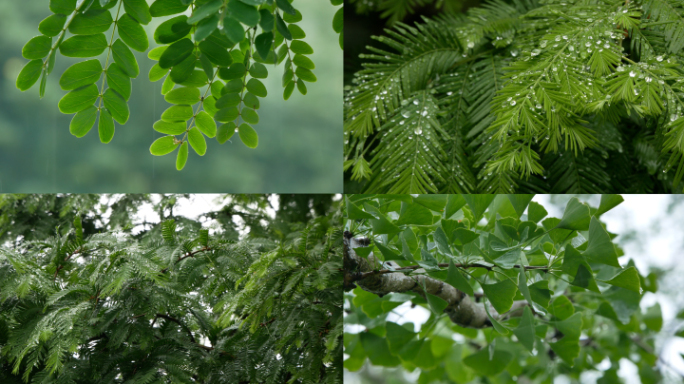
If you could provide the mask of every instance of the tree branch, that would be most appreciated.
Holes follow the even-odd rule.
[[[411,265],[390,270],[386,269],[382,270],[376,270],[360,273],[355,274],[353,277],[353,281],[360,280],[369,276],[376,275],[398,272],[401,272],[405,270],[414,270],[422,268],[421,266],[417,265]],[[464,264],[462,263],[453,264],[457,267],[465,269],[470,268],[483,268],[488,270],[492,270],[496,266],[494,265],[490,266],[477,263]],[[514,268],[523,268],[526,270],[539,270],[548,271],[550,268],[547,266],[529,266],[513,265]],[[448,268],[450,264],[448,263],[441,263],[437,265],[441,268]]]
[[[364,238],[360,239],[354,238],[350,232],[344,232],[344,276],[345,290],[349,290],[357,285],[365,290],[379,295],[383,295],[394,292],[414,292],[425,298],[427,293],[437,296],[446,301],[448,305],[444,311],[454,323],[464,327],[479,328],[488,327],[492,325],[483,305],[476,304],[465,293],[442,281],[424,275],[414,276],[407,276],[402,273],[392,273],[388,270],[374,271],[373,267],[381,262],[372,253],[366,258],[360,257],[354,252],[354,248],[368,246],[369,240]],[[518,315],[523,307],[528,305],[526,301],[515,301],[507,316]],[[499,314],[492,308],[489,312],[496,319],[500,318]],[[416,269],[420,266],[403,267],[402,270]],[[471,267],[488,267],[483,265],[466,264]],[[530,269],[543,269],[548,267],[534,267]]]
[[[165,319],[176,323],[187,332],[190,338],[193,343],[197,344],[195,339],[190,329],[186,326],[179,320],[171,316],[164,314],[158,314],[160,313],[156,314],[156,317],[163,318]]]

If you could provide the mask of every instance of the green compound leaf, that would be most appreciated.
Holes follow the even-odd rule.
[[[313,54],[314,52],[313,48],[307,43],[303,41],[299,40],[293,40],[290,46],[290,50],[295,53],[304,55]]]
[[[223,47],[210,39],[206,39],[199,44],[199,48],[202,53],[206,55],[213,64],[218,65],[224,67],[228,67],[233,63],[233,59],[225,47]]]
[[[37,81],[40,76],[43,67],[43,63],[41,59],[37,59],[28,62],[22,69],[16,80],[16,86],[20,91],[25,91],[31,88]]]
[[[217,141],[221,144],[223,144],[229,140],[235,134],[237,129],[237,125],[233,122],[228,122],[230,123],[223,124],[218,128],[217,135]]]
[[[60,87],[64,90],[72,90],[86,85],[93,84],[100,78],[103,70],[100,60],[94,59],[93,60],[89,60],[75,64],[68,68],[62,75],[59,81]]]
[[[102,109],[100,112],[98,130],[101,143],[109,143],[113,138],[115,130],[114,121],[108,110]]]
[[[517,328],[512,331],[516,336],[520,342],[528,351],[532,352],[534,348],[534,339],[535,335],[534,322],[534,318],[531,311],[529,307],[525,307],[523,310],[523,315]]]
[[[153,129],[161,133],[172,135],[177,135],[182,134],[186,132],[187,126],[185,122],[172,122],[161,120],[158,121],[153,124]]]
[[[248,108],[243,108],[241,111],[241,116],[243,120],[247,123],[252,124],[258,124],[259,120],[259,118],[258,114],[255,110]]]
[[[112,51],[113,57],[118,66],[131,78],[136,78],[139,74],[139,69],[138,64],[132,52],[125,43],[122,42],[121,39],[117,39],[114,43],[112,47]]]
[[[77,113],[93,105],[99,96],[99,91],[96,85],[90,85],[72,91],[66,94],[60,101],[58,105],[60,111],[65,114]]]
[[[159,60],[159,64],[161,68],[170,68],[180,63],[189,57],[192,53],[195,47],[193,42],[189,38],[185,38],[178,41],[169,46],[162,54]]]
[[[290,3],[288,0],[276,0],[276,4],[279,9],[284,10],[282,11],[291,15],[296,15],[297,13],[295,9]]]
[[[291,24],[287,26],[288,30],[291,34],[293,39],[304,39],[306,36],[305,32],[298,25],[294,24]]]
[[[80,138],[86,135],[91,129],[94,125],[97,117],[97,109],[92,105],[82,110],[74,115],[70,124],[70,133],[76,137]]]
[[[150,22],[152,18],[149,7],[146,0],[123,0],[125,12],[141,24],[146,25]]]
[[[53,14],[44,19],[39,25],[39,30],[43,35],[51,37],[57,36],[62,30],[66,22],[67,16],[62,14]]]
[[[150,13],[152,17],[159,17],[172,15],[184,12],[188,9],[188,4],[184,4],[179,0],[156,0],[150,7]]]
[[[183,169],[187,161],[188,155],[188,143],[187,141],[182,143],[178,152],[176,162],[176,169],[180,171],[181,170]]]
[[[582,231],[589,229],[589,226],[591,218],[590,210],[587,204],[582,203],[574,196],[567,204],[562,218],[557,227],[565,229]]]
[[[621,268],[617,258],[617,252],[608,232],[604,229],[599,220],[592,216],[589,228],[589,235],[587,249],[582,253],[588,262],[594,262],[609,265],[614,267]]]
[[[295,11],[295,15],[287,13],[283,14],[283,20],[288,23],[296,23],[302,20],[302,16],[300,12],[296,10]]]
[[[247,147],[252,148],[256,148],[258,145],[258,134],[249,124],[243,123],[238,127],[238,131],[240,139]]]
[[[251,27],[255,27],[259,23],[260,19],[260,15],[258,10],[253,6],[251,6],[239,1],[229,1],[227,7],[228,15],[232,17],[246,25]]]
[[[267,96],[267,92],[266,88],[262,82],[257,79],[253,78],[248,81],[248,82],[246,86],[247,90],[254,95],[262,98]]]
[[[268,72],[266,68],[263,64],[259,63],[256,63],[252,64],[249,70],[250,76],[254,77],[255,78],[261,78],[259,79],[267,78],[268,74]]]
[[[511,309],[517,289],[516,285],[508,279],[494,284],[481,284],[483,290],[488,299],[499,314],[503,314]]]
[[[200,111],[195,118],[195,122],[197,126],[203,134],[210,138],[215,137],[217,129],[216,124],[213,118],[205,111]]]
[[[200,102],[200,91],[198,88],[186,87],[181,87],[173,90],[167,93],[164,98],[168,102],[172,104],[180,104],[191,105]]]
[[[266,58],[271,49],[272,44],[273,40],[273,32],[265,32],[258,35],[255,39],[255,44],[254,44],[258,54],[263,58]]]
[[[194,150],[198,155],[203,156],[206,152],[207,147],[206,142],[204,137],[198,128],[194,127],[188,131],[188,141]]]
[[[92,9],[84,13],[78,13],[71,22],[68,29],[72,34],[79,35],[91,35],[101,33],[107,31],[113,23],[113,20],[110,11],[101,9]]]
[[[107,109],[111,114],[115,121],[122,125],[126,123],[129,117],[129,110],[128,105],[125,99],[120,95],[110,88],[106,90],[103,96],[104,104]]]
[[[62,14],[66,15],[71,13],[75,10],[76,6],[76,0],[50,0],[49,7],[51,11],[57,14]]]
[[[107,39],[103,33],[93,35],[77,35],[65,40],[59,47],[60,53],[65,56],[70,57],[81,57],[81,58],[98,56],[104,52],[108,45]]]
[[[161,119],[165,121],[172,122],[179,122],[186,121],[192,118],[193,114],[193,110],[191,106],[187,105],[175,105],[170,107],[162,113]]]
[[[485,376],[493,376],[502,372],[513,358],[512,354],[506,351],[495,349],[493,356],[490,358],[490,353],[487,348],[483,348],[474,354],[468,356],[463,359],[463,363],[474,370],[479,374]]]
[[[209,17],[199,22],[196,28],[195,33],[195,41],[199,42],[205,39],[213,33],[217,29],[219,21],[219,14],[214,15]]]
[[[50,37],[40,35],[33,38],[26,43],[22,50],[22,56],[27,59],[31,60],[44,58],[50,51],[52,44],[52,38]]]
[[[187,21],[188,24],[195,24],[203,19],[213,15],[223,6],[223,0],[211,0],[195,9],[191,17]]]
[[[240,22],[231,17],[226,17],[223,22],[223,32],[228,39],[237,44],[244,39],[245,35],[245,31]]]
[[[280,16],[280,14],[276,13],[276,28],[278,31],[284,38],[288,40],[292,40],[294,38],[293,37],[287,26]]]
[[[127,14],[125,14],[117,21],[118,30],[120,38],[129,46],[139,52],[145,52],[149,46],[147,35],[144,29],[140,24]]]
[[[236,107],[232,106],[234,107],[228,107],[220,109],[216,114],[215,113],[214,119],[219,122],[224,122],[226,123],[235,120],[239,115],[239,111]]]
[[[157,156],[162,156],[170,153],[175,150],[178,145],[174,136],[166,136],[158,139],[153,142],[150,148],[150,154]]]
[[[115,91],[119,94],[126,100],[130,98],[132,90],[131,85],[131,79],[116,63],[112,63],[109,67],[107,71],[107,83],[111,89]]]
[[[638,272],[635,267],[630,267],[623,270],[606,282],[612,285],[630,290],[641,294],[640,280]]]

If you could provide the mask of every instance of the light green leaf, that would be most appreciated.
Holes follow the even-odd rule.
[[[574,359],[579,356],[580,349],[578,341],[565,337],[557,342],[548,344],[552,349],[567,365],[574,366]]]
[[[601,194],[601,199],[599,207],[595,214],[597,217],[610,210],[618,205],[624,201],[623,197],[621,195],[609,194]]]
[[[216,14],[219,9],[223,6],[223,0],[211,0],[202,5],[195,9],[191,17],[187,21],[188,24],[195,24],[203,19]]]
[[[75,114],[71,121],[70,126],[70,133],[75,136],[80,138],[86,135],[91,129],[95,123],[97,116],[97,109],[92,105],[88,107]]]
[[[221,144],[223,144],[232,138],[236,130],[237,126],[234,122],[230,122],[226,124],[222,124],[218,129],[217,134],[217,141]]]
[[[618,320],[624,324],[630,323],[630,316],[639,310],[639,303],[641,299],[641,295],[633,291],[618,287],[612,285],[608,290],[603,292],[603,296],[610,304],[610,305],[614,310]]]
[[[195,118],[195,122],[197,126],[203,134],[210,138],[215,137],[217,129],[216,124],[214,120],[208,113],[204,111],[200,111]]]
[[[462,195],[468,205],[473,212],[476,222],[480,219],[495,197],[495,195],[490,195],[480,194],[478,195]]]
[[[534,348],[534,336],[535,338],[534,319],[532,313],[529,307],[525,307],[523,310],[523,315],[517,328],[512,331],[516,336],[520,342],[528,351],[532,352]]]
[[[169,71],[166,69],[161,68],[158,64],[154,64],[150,70],[148,77],[150,81],[155,82],[159,80],[160,80],[166,76]]]
[[[479,234],[464,228],[457,228],[453,233],[453,237],[457,245],[464,245],[470,243],[476,239],[480,236]]]
[[[587,249],[582,253],[588,262],[593,262],[600,263],[620,268],[620,265],[617,259],[617,252],[608,233],[601,224],[598,219],[592,216],[589,228],[589,235]]]
[[[157,27],[154,33],[154,40],[160,44],[169,44],[177,41],[185,37],[190,33],[192,26],[187,23],[187,16],[181,15],[165,21]]]
[[[179,171],[183,169],[187,161],[188,155],[188,142],[186,141],[181,144],[181,146],[177,155],[176,163],[176,167]]]
[[[345,201],[347,217],[348,219],[353,220],[374,219],[374,216],[364,211],[355,204],[350,201],[349,197],[345,196]]]
[[[177,135],[185,133],[187,126],[185,122],[171,122],[162,120],[158,120],[160,121],[155,122],[152,128],[161,133],[172,135]]]
[[[87,85],[95,83],[101,76],[103,69],[99,60],[93,59],[94,60],[89,60],[75,64],[68,68],[62,75],[59,81],[60,87],[64,90],[72,90]]]
[[[256,7],[248,5],[242,2],[238,1],[229,1],[227,7],[228,15],[247,25],[251,27],[255,27],[258,23],[260,19],[260,15]]]
[[[165,121],[172,122],[186,121],[193,117],[194,113],[192,107],[187,105],[175,105],[170,107],[162,113],[161,119]]]
[[[242,118],[246,123],[253,124],[257,124],[259,121],[259,117],[257,113],[257,112],[252,109],[248,108],[243,108],[240,112]]]
[[[188,131],[188,141],[192,147],[198,155],[203,156],[206,152],[206,141],[204,137],[196,126]]]
[[[537,223],[541,220],[548,215],[548,213],[543,206],[535,202],[530,202],[528,206],[528,218],[531,222]]]
[[[60,100],[58,105],[59,109],[62,113],[69,114],[78,112],[84,110],[89,107],[92,106],[99,96],[99,91],[96,85],[90,85],[72,91],[68,93]]]
[[[561,321],[553,321],[549,323],[564,334],[564,339],[569,339],[578,340],[581,334],[582,324],[582,313],[576,313],[566,319]]]
[[[414,203],[412,204],[402,203],[402,207],[401,214],[396,224],[399,225],[413,224],[418,225],[432,225],[432,220],[433,216],[431,211],[423,206],[419,204]]]
[[[313,54],[314,52],[313,48],[311,48],[311,46],[305,42],[300,40],[293,40],[290,46],[290,50],[296,54],[300,54],[305,55]]]
[[[126,100],[130,98],[132,90],[131,87],[131,79],[116,63],[112,63],[109,67],[106,75],[107,79],[107,83],[109,87],[118,93]]]
[[[302,80],[309,82],[316,82],[317,80],[316,76],[309,70],[303,67],[297,67],[295,74]]]
[[[52,44],[52,37],[43,36],[37,36],[28,41],[24,46],[22,50],[22,56],[27,59],[31,60],[44,58],[50,51]]]
[[[59,35],[65,24],[67,16],[62,14],[53,14],[44,19],[39,25],[39,31],[44,35],[49,37],[53,37]]]
[[[102,9],[92,9],[84,13],[77,13],[69,25],[69,32],[76,35],[92,35],[104,32],[108,30],[112,24],[113,20],[110,11]]]
[[[400,364],[400,360],[391,354],[386,339],[369,332],[361,332],[359,336],[364,349],[368,355],[368,358],[374,366],[396,366]]]
[[[31,88],[37,81],[40,76],[43,67],[43,63],[41,59],[37,59],[28,62],[22,69],[16,80],[16,86],[20,91],[25,91]]]
[[[267,78],[268,74],[267,68],[264,65],[260,63],[253,63],[250,68],[249,70],[250,76],[261,79],[266,78]]]
[[[507,196],[516,212],[518,216],[516,217],[520,218],[524,212],[530,202],[534,196],[533,194],[509,194]]]
[[[127,14],[125,14],[117,21],[118,30],[120,38],[129,46],[139,52],[144,52],[148,49],[149,45],[147,34],[142,26]]]
[[[511,309],[517,289],[516,285],[508,279],[502,281],[494,284],[481,284],[484,293],[493,306],[499,314],[503,314]]]
[[[256,148],[258,145],[258,134],[249,124],[243,123],[238,127],[238,131],[240,139],[247,147],[252,148]]]
[[[168,102],[172,104],[178,104],[191,105],[200,102],[200,92],[198,88],[188,87],[180,87],[172,90],[166,94],[164,98]]]
[[[115,132],[115,128],[114,121],[110,113],[106,109],[101,109],[100,114],[98,128],[99,136],[102,143],[109,143],[113,138]]]
[[[390,350],[394,355],[398,355],[401,350],[411,341],[416,339],[416,334],[413,332],[400,325],[390,321],[387,321],[385,327],[386,325],[386,339]]]
[[[157,0],[150,6],[149,10],[152,17],[159,17],[172,15],[176,14],[181,13],[187,10],[188,6],[187,4],[183,4],[181,0]]]
[[[99,34],[91,35],[79,35],[68,38],[60,44],[59,49],[61,54],[68,57],[93,57],[102,54],[109,44],[103,32]]]
[[[139,74],[139,69],[138,64],[132,52],[125,43],[122,42],[121,39],[117,39],[114,43],[112,47],[112,54],[115,61],[122,71],[132,78],[136,78]]]
[[[652,306],[648,308],[644,314],[643,321],[647,327],[655,332],[660,332],[663,322],[661,308],[658,302]]]
[[[175,150],[178,145],[174,136],[165,136],[158,139],[153,142],[150,148],[150,154],[157,156],[162,156],[170,153]]]
[[[246,86],[247,90],[256,96],[261,97],[266,97],[267,95],[267,91],[265,87],[262,82],[257,79],[253,78],[248,81],[248,82]]]
[[[566,245],[562,268],[563,272],[574,277],[574,279],[571,284],[587,289],[599,293],[598,285],[597,287],[591,268],[582,254],[581,254],[570,245]]]
[[[612,278],[606,282],[612,285],[630,290],[641,294],[641,291],[639,275],[635,267],[632,266],[621,271],[616,275]]]
[[[300,54],[296,54],[293,59],[293,62],[296,66],[304,68],[311,70],[315,69],[315,64],[309,58],[305,56]]]
[[[104,105],[111,114],[115,121],[122,125],[126,123],[129,117],[129,110],[128,105],[125,99],[120,95],[110,88],[105,91],[103,97]]]
[[[57,14],[62,14],[66,15],[71,13],[75,10],[76,6],[76,0],[50,0],[49,7],[51,11]]]
[[[562,295],[555,298],[549,310],[552,315],[561,320],[565,320],[574,314],[574,307],[570,301],[567,297]]]
[[[426,292],[426,299],[431,310],[436,316],[442,315],[448,304],[447,302],[439,297]]]
[[[587,204],[581,203],[575,196],[567,204],[562,218],[557,227],[565,229],[582,231],[589,229],[589,225],[591,218],[590,210]]]

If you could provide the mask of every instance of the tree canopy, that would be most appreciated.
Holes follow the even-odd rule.
[[[180,205],[194,196],[101,195],[1,195],[0,206],[0,381],[4,383],[302,383],[342,383],[342,297],[341,293],[342,245],[339,204],[331,195],[225,195],[218,208],[193,218],[177,214]],[[143,219],[136,213],[144,208],[156,213],[159,220]]]
[[[419,372],[418,383],[553,383],[555,377],[562,374],[577,383],[582,372],[597,371],[600,384],[620,383],[617,373],[621,359],[627,359],[636,365],[642,383],[656,383],[662,380],[661,365],[654,350],[654,337],[662,327],[661,307],[658,303],[642,310],[640,303],[644,293],[657,291],[657,274],[643,274],[613,241],[616,235],[608,232],[600,217],[624,201],[620,195],[602,195],[599,206],[594,207],[576,198],[570,199],[561,218],[549,217],[546,209],[527,195],[349,195],[345,197],[346,212],[344,262],[345,307],[345,369],[358,371],[365,363]],[[430,311],[426,322],[415,324],[396,313],[395,309],[405,304]]]

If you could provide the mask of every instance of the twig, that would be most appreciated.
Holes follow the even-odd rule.
[[[371,271],[354,274],[353,281],[357,281],[365,278],[369,276],[405,271],[406,270],[416,270],[424,267],[417,265],[413,265],[411,266],[401,267],[390,270],[388,269]],[[496,265],[489,266],[476,263],[464,264],[454,264],[456,267],[465,269],[470,268],[483,268],[491,271]],[[538,270],[547,271],[551,268],[547,266],[529,266],[513,265],[513,268],[523,268],[526,270]],[[437,265],[441,268],[449,267],[450,263],[441,263]]]

